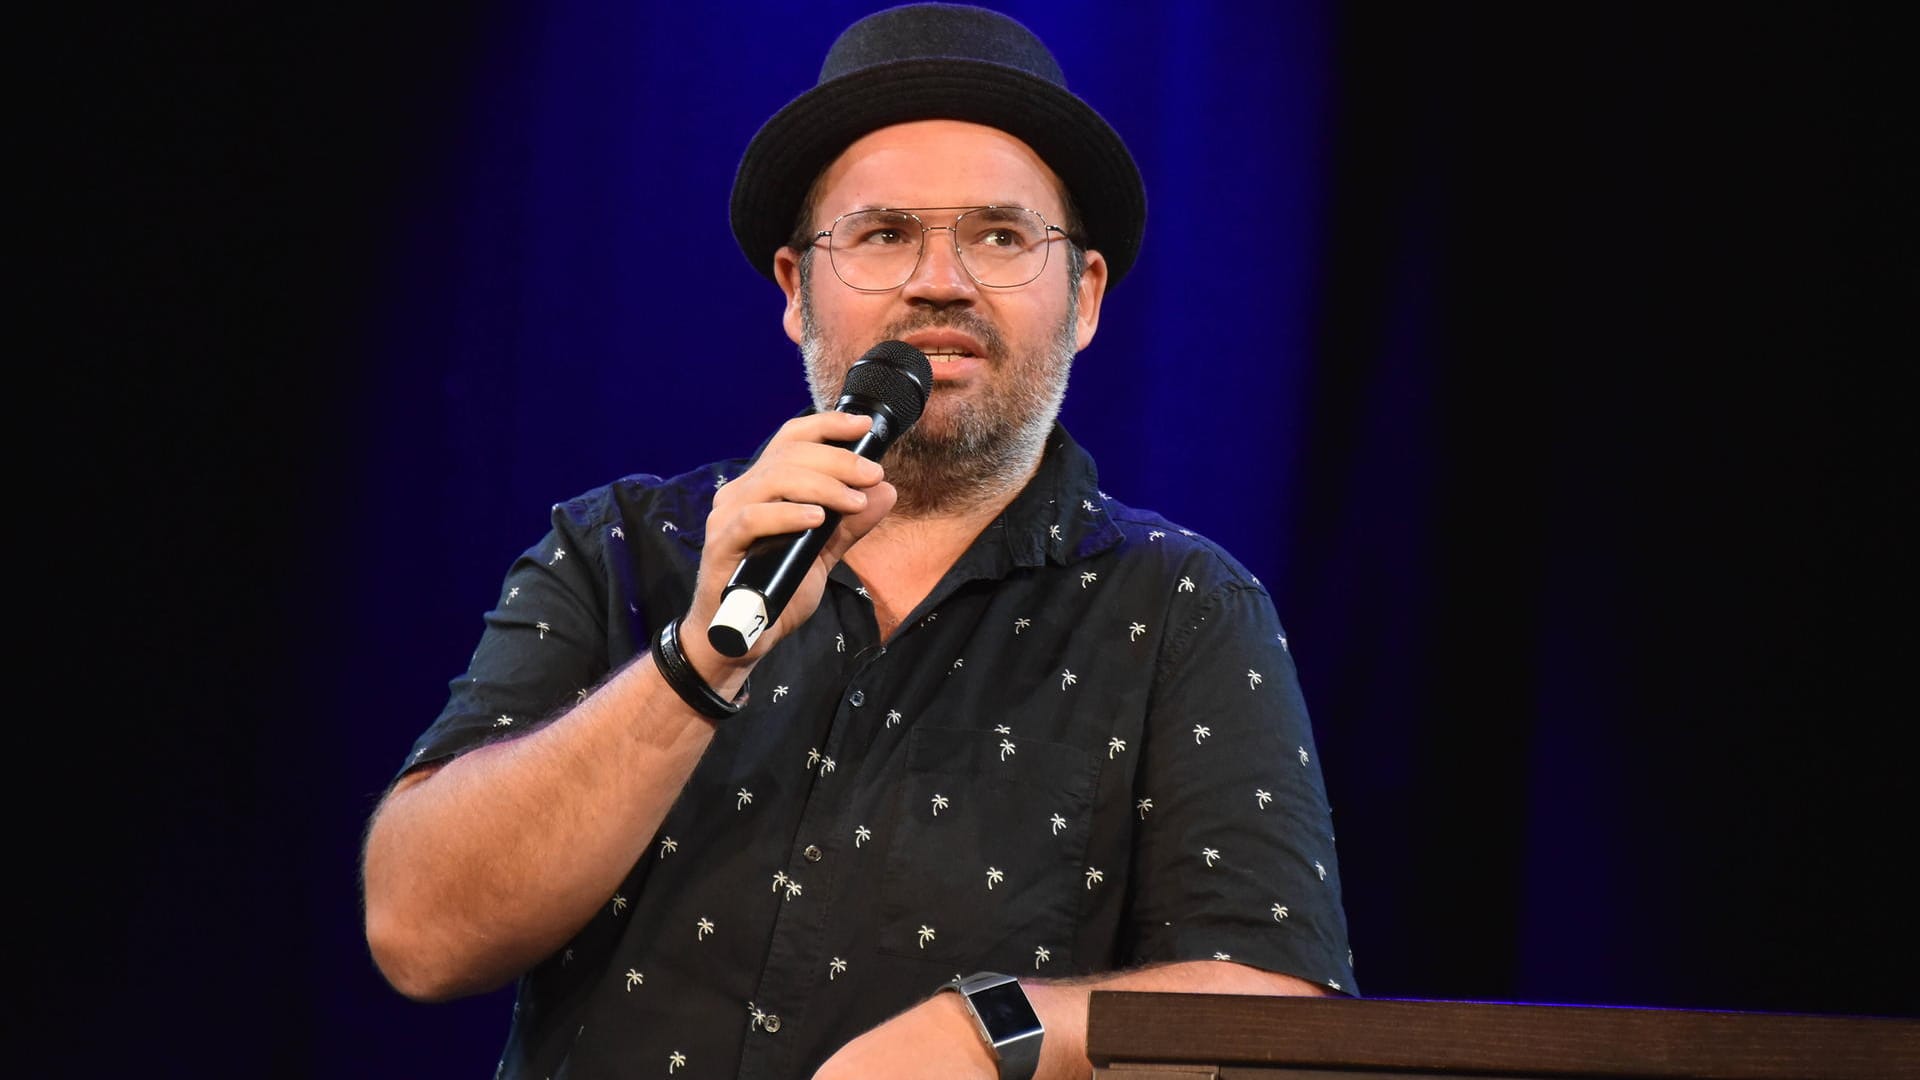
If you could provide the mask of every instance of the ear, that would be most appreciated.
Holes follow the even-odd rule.
[[[787,298],[782,320],[784,328],[790,339],[798,346],[803,340],[802,300],[800,286],[799,257],[790,247],[783,245],[774,252],[774,279]]]
[[[1076,348],[1083,351],[1093,339],[1098,327],[1101,303],[1106,289],[1108,269],[1103,255],[1094,249],[1084,252],[1085,265],[1079,284],[1078,308],[1076,332]]]

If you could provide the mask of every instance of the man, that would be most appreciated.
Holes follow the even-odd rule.
[[[551,532],[513,565],[474,658],[372,819],[365,852],[366,930],[379,968],[407,996],[436,1001],[519,981],[503,1070],[508,1076],[1084,1077],[1087,993],[1096,988],[1265,993],[1354,992],[1326,802],[1306,714],[1272,602],[1241,565],[1199,536],[1099,492],[1091,461],[1055,422],[1072,356],[1093,339],[1107,290],[1131,268],[1145,222],[1140,176],[1118,135],[1066,87],[1048,50],[1020,24],[978,8],[920,3],[859,20],[833,46],[819,82],[764,125],[740,163],[731,209],[742,251],[785,292],[785,328],[801,349],[816,408],[788,422],[753,455],[671,478],[633,476],[555,506]],[[754,540],[820,525],[830,510],[843,519],[778,621],[740,658],[720,654],[706,639],[728,579]],[[904,340],[930,357],[935,383],[923,415],[878,464],[844,449],[870,422],[832,409],[852,363],[884,340]]]

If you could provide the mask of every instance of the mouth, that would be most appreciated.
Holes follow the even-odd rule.
[[[936,365],[946,363],[951,363],[961,359],[972,358],[975,354],[968,350],[956,347],[922,350],[930,362]]]
[[[903,339],[908,344],[918,349],[926,355],[930,363],[937,369],[984,359],[984,349],[974,338],[959,331],[948,329],[938,329],[909,335]]]

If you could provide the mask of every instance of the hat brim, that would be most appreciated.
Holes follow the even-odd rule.
[[[736,172],[731,201],[731,223],[736,242],[755,269],[771,280],[774,252],[791,238],[806,192],[816,177],[856,139],[885,126],[918,120],[953,119],[994,127],[1025,141],[1061,178],[1079,210],[1087,244],[1105,256],[1109,288],[1123,278],[1136,259],[1144,232],[1146,206],[1143,181],[1129,150],[1108,123],[1084,101],[1059,86],[1015,68],[984,61],[950,58],[917,58],[874,65],[822,83],[791,101],[764,124],[746,149]]]

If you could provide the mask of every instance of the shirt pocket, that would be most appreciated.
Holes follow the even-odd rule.
[[[1095,755],[1074,746],[1015,737],[991,730],[918,727],[911,733],[904,790],[897,802],[879,906],[879,949],[888,954],[937,962],[961,972],[983,967],[1011,972],[1070,969],[1073,933],[1087,895],[1085,856],[1100,765]]]

